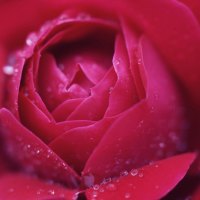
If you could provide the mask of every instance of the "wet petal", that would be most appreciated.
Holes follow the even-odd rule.
[[[122,114],[113,124],[99,144],[87,162],[83,172],[84,175],[93,174],[97,183],[106,177],[113,176],[118,176],[124,169],[129,170],[134,167],[139,167],[153,160],[157,160],[174,154],[181,151],[185,150],[185,134],[187,130],[183,107],[178,93],[170,77],[165,69],[165,67],[150,43],[146,38],[142,38],[138,50],[141,61],[140,68],[146,77],[147,86],[146,93],[147,98],[141,101]]]
[[[70,187],[77,187],[79,176],[61,159],[47,146],[38,138],[31,132],[21,125],[8,110],[4,109],[0,109],[0,118],[2,125],[2,129],[1,129],[4,134],[6,141],[6,149],[10,157],[14,160],[27,171],[30,173],[36,173],[46,178],[62,182],[66,184]]]
[[[129,65],[130,65],[125,47],[124,41],[121,35],[118,35],[115,46],[115,51],[113,59],[113,64],[115,71],[117,75],[117,80],[115,85],[110,92],[109,103],[108,108],[105,115],[107,117],[119,114],[127,109],[131,106],[138,101],[138,99],[134,83],[132,78],[130,69]]]
[[[138,169],[134,169],[124,176],[110,182],[104,185],[104,184],[100,185],[96,190],[95,186],[92,188],[87,190],[86,194],[89,200],[95,198],[96,200],[105,199],[105,200],[110,199],[133,199],[144,200],[148,199],[150,200],[159,199],[166,195],[169,191],[173,189],[180,180],[184,177],[195,158],[194,154],[190,153],[176,156],[163,160],[153,163],[155,164],[148,165]]]
[[[6,175],[0,177],[0,197],[1,199],[18,200],[25,200],[30,199],[28,200],[43,199],[57,199],[61,200],[68,199],[72,199],[76,196],[77,190],[73,190],[67,189],[62,186],[57,184],[53,184],[52,182],[46,182],[39,179],[35,177],[28,176],[28,175],[10,173],[8,174],[4,174]]]
[[[56,64],[55,59],[51,54],[45,54],[47,55],[42,55],[41,62],[40,60],[39,73],[37,79],[38,79],[39,87],[39,94],[40,94],[48,109],[51,110],[57,106],[58,104],[63,102],[70,95],[66,93],[66,91],[67,79],[64,74],[60,71]]]

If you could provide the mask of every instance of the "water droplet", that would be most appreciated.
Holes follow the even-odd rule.
[[[120,175],[121,176],[127,176],[128,175],[128,171],[124,170],[126,171],[121,172]]]
[[[103,178],[102,184],[106,184],[112,181],[113,180],[109,177],[104,179]]]
[[[40,34],[43,34],[47,32],[52,25],[52,22],[48,21],[47,21],[41,26],[40,30]]]
[[[129,193],[125,193],[125,199],[129,199],[131,196],[131,194]]]
[[[97,184],[93,186],[94,191],[95,190],[99,190],[100,186]]]
[[[138,175],[141,179],[144,175],[141,171]]]
[[[9,188],[8,192],[10,193],[14,192],[14,188]]]
[[[95,191],[93,191],[93,197],[95,197],[95,199],[98,195],[99,194]]]
[[[130,172],[130,173],[132,176],[136,176],[138,174],[138,170],[136,169],[132,169]]]
[[[116,186],[112,183],[109,183],[106,187],[107,190],[111,191],[115,191],[116,190]]]
[[[14,67],[10,65],[7,65],[3,67],[3,70],[4,74],[9,75],[13,75],[14,71]]]
[[[141,58],[138,58],[138,64],[139,66],[142,62]]]
[[[36,154],[39,154],[40,152],[39,148],[37,151],[36,149]]]
[[[42,194],[41,193],[41,190],[39,190],[35,193],[38,195]]]
[[[79,20],[89,20],[91,17],[89,14],[85,13],[79,13],[76,18]]]
[[[160,141],[159,146],[160,148],[164,148],[165,147],[165,143],[161,142]]]
[[[109,94],[111,94],[113,90],[113,87],[110,87],[109,90]]]
[[[49,190],[48,193],[52,195],[55,195],[55,191],[53,190]]]
[[[37,40],[37,35],[35,33],[31,33],[27,38],[26,40],[26,44],[29,46],[31,46],[35,44]]]
[[[114,64],[117,66],[121,63],[120,62],[119,60],[115,60]]]
[[[103,193],[105,191],[103,190],[105,189],[101,188],[100,187],[99,192]]]
[[[66,14],[61,14],[63,15],[60,15],[59,19],[60,21],[64,21],[68,19],[70,17]]]

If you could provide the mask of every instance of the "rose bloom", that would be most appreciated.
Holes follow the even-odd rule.
[[[0,5],[0,119],[1,146],[0,161],[0,200],[65,200],[86,199],[90,200],[133,199],[137,200],[176,199],[200,199],[200,187],[199,182],[200,160],[198,157],[199,143],[200,95],[199,89],[200,83],[200,0],[113,0],[109,1],[101,0],[58,0],[54,1],[40,0],[36,1],[30,0],[1,0]]]

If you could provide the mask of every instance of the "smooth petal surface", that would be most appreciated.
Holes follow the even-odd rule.
[[[200,11],[199,13],[200,7],[200,2],[197,0],[180,0],[180,2],[182,2],[191,9],[191,10],[198,20],[200,24]]]
[[[70,130],[58,137],[49,144],[49,147],[55,152],[65,161],[71,165],[74,169],[80,173],[84,166],[87,160],[101,139],[107,130],[109,126],[113,123],[114,119],[110,118],[112,119],[104,119],[89,126],[81,127],[77,127],[71,130]]]
[[[35,177],[27,176],[29,175],[10,173],[8,173],[0,177],[0,199],[9,200],[37,200],[35,199],[46,200],[54,199],[59,200],[77,200],[76,196],[77,190],[73,190],[67,189],[60,185],[53,184],[52,182],[46,182],[39,179]]]
[[[195,154],[190,153],[176,156],[163,160],[154,163],[143,167],[138,169],[134,169],[130,171],[130,173],[125,176],[119,178],[108,183],[98,186],[98,188],[94,186],[93,188],[86,190],[86,194],[89,200],[95,199],[98,200],[102,199],[105,200],[115,199],[117,200],[126,199],[147,200],[152,200],[159,199],[166,195],[171,189],[175,187],[178,182],[184,177],[195,158]]]

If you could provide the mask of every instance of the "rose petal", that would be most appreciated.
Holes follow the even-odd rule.
[[[143,100],[128,110],[118,118],[107,132],[87,162],[83,172],[84,175],[93,174],[97,183],[106,177],[113,176],[118,176],[124,169],[129,170],[134,167],[139,167],[153,160],[157,160],[184,150],[185,146],[186,121],[180,99],[176,89],[170,77],[166,72],[165,67],[150,43],[146,38],[142,38],[138,50],[141,62],[140,69],[143,70],[147,80],[147,87],[146,92],[147,98]]]
[[[62,160],[38,138],[31,132],[21,125],[8,110],[4,109],[0,109],[0,118],[2,126],[1,130],[4,134],[6,141],[6,149],[13,160],[17,161],[24,169],[32,173],[36,173],[46,178],[51,179],[62,182],[66,184],[71,187],[77,187],[79,176]]]
[[[132,19],[147,33],[155,43],[170,65],[173,73],[176,74],[186,88],[189,93],[189,98],[199,106],[200,98],[199,87],[200,83],[199,72],[200,61],[199,57],[200,47],[200,29],[199,24],[192,14],[189,9],[182,4],[177,1],[169,0],[160,1],[158,0],[151,0],[147,2],[144,0],[138,0],[131,2],[131,5],[127,4],[126,7],[127,11]]]
[[[79,98],[77,99],[73,99],[64,101],[63,103],[58,106],[53,110],[52,115],[57,122],[59,121],[63,121],[64,120],[69,116],[84,99]]]
[[[170,190],[174,188],[179,181],[184,177],[194,159],[195,159],[195,155],[191,153],[176,156],[163,160],[157,162],[151,165],[138,169],[134,169],[127,175],[104,185],[100,185],[98,189],[93,188],[86,190],[86,195],[89,200],[95,198],[96,200],[101,199],[131,199],[146,200],[146,199],[150,200],[159,199],[166,195]]]
[[[42,55],[40,63],[38,78],[39,88],[39,94],[40,94],[48,109],[51,110],[61,103],[67,98],[69,97],[69,95],[66,91],[67,79],[65,75],[58,68],[54,58],[53,55],[49,54],[44,54],[46,55]]]
[[[52,141],[49,145],[50,148],[55,152],[65,161],[70,164],[73,168],[74,169],[80,173],[81,171],[84,167],[85,163],[91,154],[108,128],[112,123],[115,119],[104,119],[92,125],[91,125],[83,127],[78,127],[68,131],[64,134]]]
[[[12,68],[13,68],[13,74],[12,74],[8,77],[7,75],[5,82],[5,86],[4,91],[6,95],[4,97],[4,106],[10,109],[14,115],[18,117],[19,113],[18,112],[18,98],[20,83],[22,71],[24,63],[24,59],[20,58],[16,58],[15,63],[11,63],[13,64],[8,66]],[[12,93],[11,91],[12,89]]]
[[[131,25],[121,17],[120,21],[121,23],[123,34],[127,51],[129,59],[130,64],[130,68],[131,72],[134,82],[136,89],[137,95],[140,100],[144,99],[146,95],[146,81],[144,72],[141,71],[140,67],[141,61],[139,57],[137,57],[137,52],[138,41],[139,39],[135,30],[133,30]]]
[[[105,115],[107,117],[119,114],[127,109],[131,106],[138,101],[138,99],[135,86],[133,80],[131,76],[131,72],[129,68],[129,65],[127,53],[125,48],[124,41],[121,35],[118,35],[117,39],[116,40],[116,44],[115,51],[113,59],[113,64],[115,71],[117,75],[117,81],[115,85],[110,92],[109,105]]]
[[[91,90],[91,96],[86,99],[81,103],[67,119],[70,120],[78,119],[78,120],[82,119],[89,120],[98,120],[102,118],[106,110],[108,105],[109,95],[110,88],[112,88],[116,81],[116,76],[114,70],[111,68],[106,74],[104,78],[94,87]]]
[[[199,22],[200,24],[200,12],[199,14],[200,6],[200,2],[197,0],[180,0],[180,2],[182,2],[191,9],[192,13],[195,15]]]
[[[20,117],[20,118],[23,124],[42,140],[47,143],[57,136],[60,134],[56,128],[56,124],[54,120],[50,120],[34,103],[29,100],[27,96],[26,96],[21,92],[19,96]]]
[[[0,177],[0,197],[1,199],[18,200],[25,200],[30,199],[28,200],[45,199],[57,199],[61,200],[68,199],[77,199],[75,198],[77,191],[78,190],[73,190],[67,189],[62,186],[54,184],[50,182],[45,182],[39,179],[38,178],[20,174],[8,173],[10,174],[4,174],[6,175]]]

